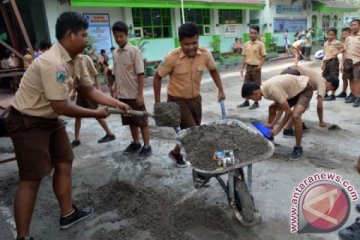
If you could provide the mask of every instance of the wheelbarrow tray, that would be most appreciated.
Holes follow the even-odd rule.
[[[239,158],[234,159],[236,164],[225,167],[220,168],[216,165],[211,169],[205,169],[195,166],[191,164],[193,169],[200,173],[209,174],[223,174],[231,171],[237,169],[247,166],[259,161],[265,160],[269,158],[273,155],[274,150],[274,146],[272,142],[267,139],[258,131],[251,125],[246,124],[238,120],[230,119],[226,120],[222,120],[205,124],[201,126],[198,126],[183,130],[179,134],[178,138],[181,144],[184,148],[187,153],[187,149],[183,146],[187,144],[185,142],[188,136],[192,134],[197,134],[202,130],[207,127],[216,126],[227,127],[225,126],[232,127],[241,128],[242,131],[246,131],[247,135],[253,138],[257,138],[265,146],[261,146],[267,151],[255,155],[249,158],[240,160]],[[192,158],[187,155],[187,160],[191,163],[195,161],[195,157]],[[208,158],[202,161],[214,161]],[[218,138],[219,146],[221,145],[221,140]],[[213,149],[213,153],[216,151],[223,149]],[[241,151],[242,145],[236,147],[239,147],[239,151]],[[196,148],[198,146],[189,146],[192,148]],[[201,144],[207,144],[202,142]],[[200,138],[200,140],[204,138]]]

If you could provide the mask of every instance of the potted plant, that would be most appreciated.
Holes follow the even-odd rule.
[[[209,41],[209,46],[212,50],[211,52],[213,56],[214,59],[217,60],[218,60],[220,53],[220,44],[221,42],[219,37],[214,36],[212,41],[210,43]]]

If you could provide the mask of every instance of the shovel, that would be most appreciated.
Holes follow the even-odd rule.
[[[155,103],[154,108],[154,114],[144,111],[131,110],[127,111],[122,109],[115,109],[111,108],[107,111],[112,114],[116,114],[129,115],[139,117],[146,117],[144,116],[150,117],[154,119],[157,126],[164,127],[179,127],[181,119],[180,118],[180,107],[178,104],[171,102],[164,102],[162,103]]]

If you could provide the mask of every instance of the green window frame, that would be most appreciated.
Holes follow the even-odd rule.
[[[144,38],[171,38],[173,35],[172,28],[171,13],[170,9],[163,8],[159,9],[155,8],[132,8],[132,12],[133,24],[135,28],[142,28]]]
[[[243,14],[242,10],[239,9],[231,10],[220,9],[219,12],[219,24],[242,24],[243,22]]]
[[[204,31],[204,25],[210,25],[210,9],[184,9],[185,21],[195,23],[199,28],[199,34],[202,35],[206,34]]]

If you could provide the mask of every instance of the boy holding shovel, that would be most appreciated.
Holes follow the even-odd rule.
[[[202,102],[200,92],[201,81],[203,71],[207,68],[218,89],[218,100],[225,99],[225,95],[223,89],[219,73],[216,68],[215,61],[209,52],[204,48],[199,47],[199,36],[198,27],[192,23],[186,23],[179,26],[178,33],[181,47],[173,50],[167,55],[155,74],[154,79],[154,87],[155,103],[159,103],[161,94],[161,82],[162,78],[169,74],[170,78],[167,88],[168,98],[168,102],[175,102],[180,106],[181,116],[181,122],[180,127],[184,129],[196,126],[201,124],[202,110]],[[169,157],[175,161],[178,167],[185,167],[189,164],[183,159],[183,155],[181,154],[179,145],[176,145],[174,149],[169,152]]]

